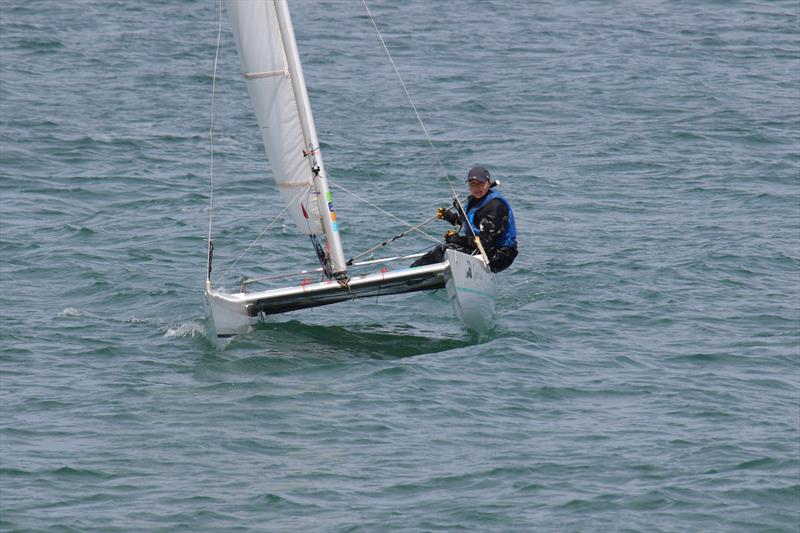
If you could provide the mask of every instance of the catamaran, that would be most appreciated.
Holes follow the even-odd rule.
[[[274,179],[285,206],[284,211],[300,234],[308,236],[321,266],[312,271],[319,274],[320,281],[310,282],[307,277],[291,285],[253,291],[251,280],[242,283],[235,293],[212,285],[212,268],[214,245],[209,221],[205,306],[209,334],[215,341],[248,332],[253,324],[270,315],[337,303],[354,299],[445,289],[455,313],[467,329],[481,335],[491,328],[495,313],[496,287],[487,257],[476,236],[477,252],[473,255],[450,249],[446,250],[443,262],[421,266],[374,270],[378,266],[422,256],[418,254],[362,261],[346,260],[326,170],[323,161],[291,19],[286,0],[228,0],[227,5],[246,83]],[[291,278],[291,274],[270,276],[270,280]],[[463,209],[454,190],[455,207]]]

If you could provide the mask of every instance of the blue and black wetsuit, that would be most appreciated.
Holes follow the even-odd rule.
[[[467,216],[487,255],[492,272],[499,272],[511,265],[518,254],[516,236],[516,227],[512,208],[508,202],[500,193],[491,190],[479,201],[470,195],[464,208]],[[461,250],[471,254],[476,248],[472,234],[459,215],[448,211],[445,215],[445,219],[452,224],[462,226],[461,234],[447,238],[447,247]],[[440,245],[410,266],[418,266],[442,261],[445,247]]]

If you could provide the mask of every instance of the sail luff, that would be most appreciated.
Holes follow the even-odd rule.
[[[326,179],[327,175],[322,158],[301,63],[287,2],[282,0],[273,0],[276,12],[291,82],[306,145],[304,153],[312,172],[315,188],[318,193],[317,200],[323,228],[329,247],[332,272],[339,274],[346,273],[347,268],[331,196]]]

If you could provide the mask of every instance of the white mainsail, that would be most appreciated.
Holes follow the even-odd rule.
[[[330,249],[331,267],[334,272],[345,272],[346,267],[331,197],[325,180],[326,176],[291,22],[285,0],[228,0],[228,9],[248,89],[276,183],[290,216],[300,233],[312,235],[324,233]]]

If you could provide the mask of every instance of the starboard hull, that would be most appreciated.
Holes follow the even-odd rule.
[[[472,256],[453,250],[447,250],[445,258],[449,266],[446,275],[446,289],[454,312],[468,330],[482,336],[486,334],[492,327],[494,321],[497,296],[494,275],[480,256]]]

